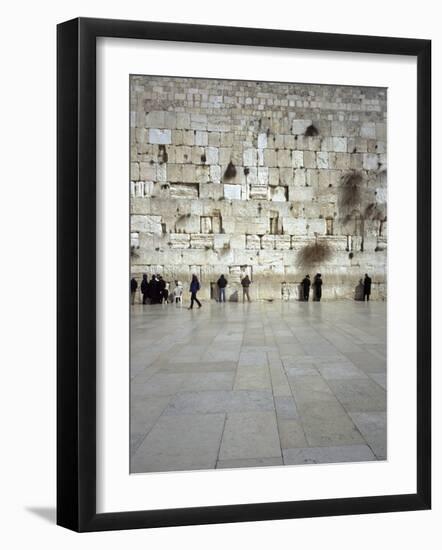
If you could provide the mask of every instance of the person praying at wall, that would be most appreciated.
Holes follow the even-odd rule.
[[[364,281],[364,302],[366,297],[367,301],[369,301],[370,296],[371,292],[371,288],[372,280],[368,275],[369,274],[365,274]]]
[[[226,302],[226,298],[225,293],[228,282],[224,275],[222,274],[218,280],[217,285],[219,289],[219,302]]]
[[[164,279],[163,279],[161,275],[158,275],[158,302],[156,303],[163,303],[165,296],[166,283]]]
[[[193,305],[195,301],[197,303],[199,308],[203,307],[197,297],[197,293],[200,289],[200,284],[198,278],[195,274],[193,274],[190,286],[191,299],[191,303],[189,308],[187,309],[193,309]]]
[[[183,287],[181,282],[177,280],[175,280],[175,287],[173,291],[173,301],[177,304],[179,303],[181,306],[182,302]]]
[[[249,303],[250,302],[249,289],[251,282],[247,274],[241,281],[241,283],[243,290],[243,304],[245,301],[246,296]]]
[[[131,300],[131,304],[134,305],[135,303],[136,289],[137,291],[138,285],[137,281],[133,276],[130,282]]]
[[[320,273],[317,273],[314,278],[313,285],[313,301],[320,301],[322,296],[322,286],[323,282]]]
[[[147,274],[143,274],[143,276],[141,284],[141,292],[143,296],[142,302],[144,306],[145,305],[149,296],[149,284],[147,278]]]
[[[309,300],[310,284],[311,286],[310,276],[307,274],[302,281],[303,299],[303,301],[307,301]]]

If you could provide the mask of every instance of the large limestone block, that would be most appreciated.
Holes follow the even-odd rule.
[[[149,142],[155,144],[172,144],[171,130],[167,129],[149,128]]]
[[[361,125],[360,132],[360,137],[364,138],[375,139],[376,139],[376,123],[372,122],[365,122]]]
[[[276,187],[272,187],[270,190],[270,197],[272,201],[277,202],[284,202],[288,200],[288,187],[286,186],[280,186]]]
[[[161,216],[145,215],[131,215],[131,230],[134,231],[150,233],[158,235],[162,235]]]
[[[303,218],[283,217],[282,222],[283,233],[289,235],[301,234],[305,234],[305,221]]]
[[[190,214],[180,214],[176,220],[175,227],[175,231],[178,233],[188,233],[188,234],[200,231],[200,220],[199,216],[197,216]]]
[[[246,235],[246,248],[248,249],[257,250],[261,248],[260,236],[256,235]]]
[[[304,152],[299,150],[293,150],[292,153],[291,159],[292,161],[291,166],[296,169],[305,167],[304,166]]]
[[[182,234],[172,233],[169,235],[169,239],[171,248],[176,249],[182,249],[189,248],[190,246],[190,235],[186,234]]]
[[[365,170],[376,170],[378,167],[378,155],[370,153],[365,153],[363,156],[363,166]]]
[[[263,235],[261,238],[261,248],[264,250],[273,250],[275,247],[275,235]]]
[[[241,185],[224,184],[224,196],[226,199],[235,200],[241,200]]]
[[[304,119],[294,119],[292,122],[292,129],[291,127],[292,134],[299,135],[304,134],[307,128],[312,124],[312,120]]]
[[[275,249],[278,250],[287,250],[291,248],[291,239],[290,235],[275,235]]]
[[[281,168],[287,167],[291,167],[292,165],[291,151],[286,149],[281,149],[277,151],[277,166]]]
[[[197,199],[199,195],[199,183],[190,183],[186,184],[182,183],[170,183],[170,196],[176,198]]]

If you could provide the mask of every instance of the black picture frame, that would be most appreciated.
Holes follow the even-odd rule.
[[[403,38],[345,35],[277,30],[81,18],[58,24],[57,33],[58,58],[57,63],[57,151],[58,211],[57,316],[58,324],[57,347],[57,524],[79,532],[294,518],[404,511],[430,509],[431,503],[431,296],[431,41]],[[416,493],[367,497],[217,506],[110,513],[96,512],[96,262],[96,41],[97,37],[107,37],[318,50],[415,56],[417,60],[417,354],[417,452]]]

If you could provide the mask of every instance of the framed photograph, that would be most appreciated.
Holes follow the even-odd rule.
[[[430,185],[431,125],[430,90],[431,44],[429,40],[81,18],[58,25],[58,524],[78,532],[429,509],[431,505]]]

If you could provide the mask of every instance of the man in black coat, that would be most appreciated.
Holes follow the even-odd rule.
[[[369,299],[371,292],[371,287],[372,279],[367,275],[369,274],[365,274],[364,281],[364,302],[366,297],[367,301],[369,301]]]
[[[136,291],[138,287],[138,284],[135,278],[133,277],[130,282],[131,298],[131,304],[134,305],[135,301]]]
[[[149,288],[148,287],[149,284],[147,279],[147,275],[145,274],[143,274],[143,278],[141,284],[141,290],[143,297],[142,303],[145,305],[147,303],[148,295]]]
[[[323,283],[320,272],[319,274],[318,272],[315,276],[313,283],[314,290],[313,297],[313,301],[320,301],[322,296],[322,285]]]
[[[307,301],[309,300],[310,284],[311,286],[310,275],[309,277],[308,273],[302,281],[303,297],[303,301]]]

